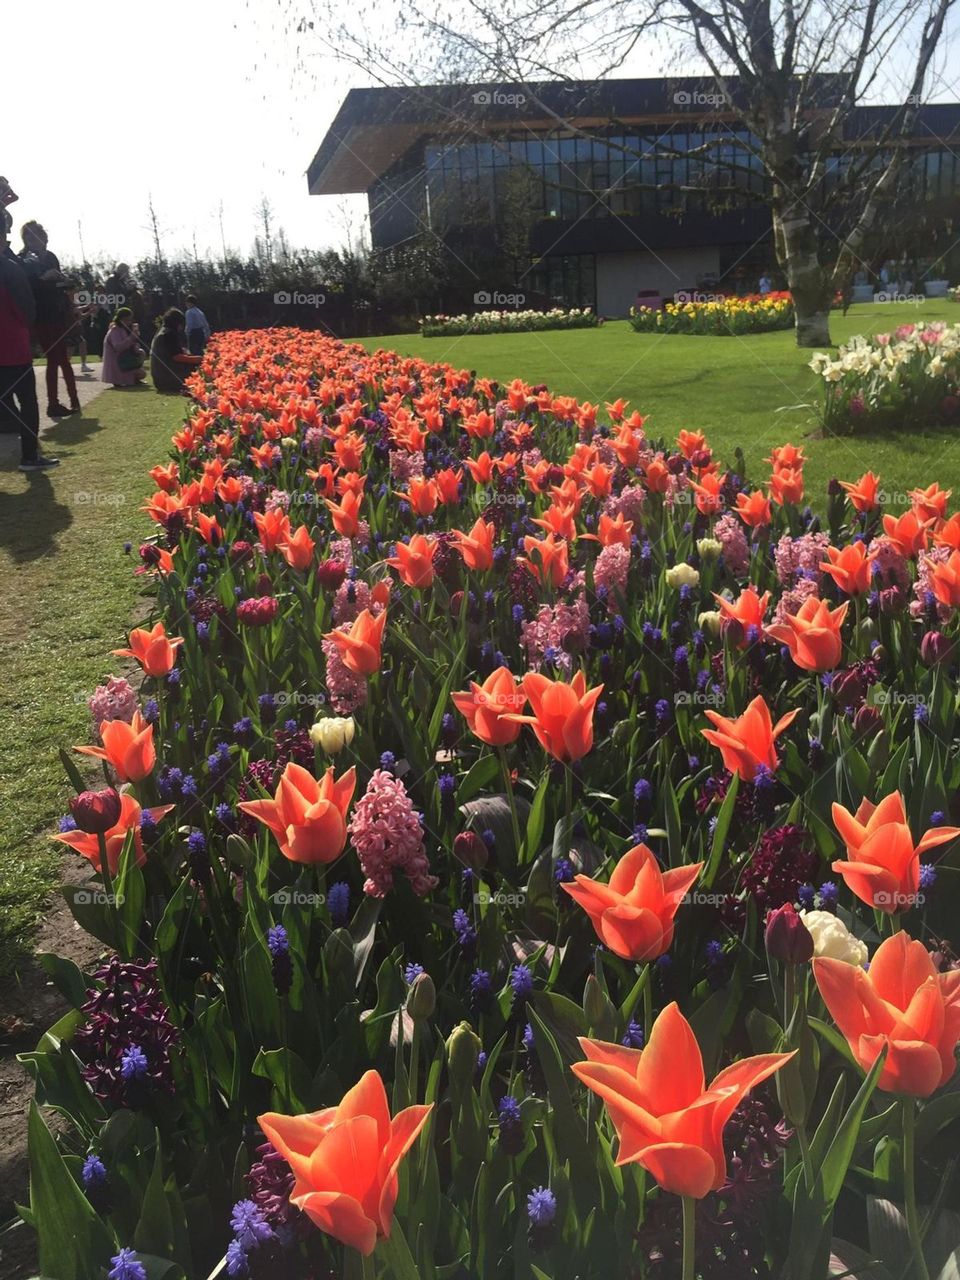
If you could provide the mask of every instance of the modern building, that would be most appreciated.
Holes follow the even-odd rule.
[[[775,269],[770,214],[762,201],[765,179],[751,139],[728,100],[707,79],[625,79],[572,84],[441,86],[351,89],[308,169],[309,191],[317,195],[367,193],[373,248],[392,249],[439,237],[448,252],[454,291],[463,296],[471,284],[479,300],[500,291],[524,296],[527,305],[595,306],[601,315],[624,316],[640,294],[663,296],[719,285],[749,292],[763,271]],[[873,247],[879,258],[909,254],[915,280],[948,270],[941,258],[957,238],[954,222],[960,223],[960,103],[920,107],[908,162],[899,182],[904,218],[918,220],[923,234],[913,233],[925,256],[895,241]],[[829,183],[879,135],[894,108],[864,106],[848,119],[844,141],[825,178]],[[818,102],[830,109],[833,81],[825,76]],[[951,265],[960,274],[956,248]]]

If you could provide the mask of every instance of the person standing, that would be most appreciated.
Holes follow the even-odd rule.
[[[20,263],[9,249],[8,236],[12,219],[4,209],[0,215],[0,407],[6,415],[19,424],[21,451],[20,470],[26,472],[45,471],[59,465],[59,459],[42,454],[39,448],[39,411],[30,335],[35,313],[34,295],[29,281]]]
[[[211,335],[211,329],[204,312],[198,307],[196,297],[192,295],[187,295],[185,300],[186,304],[185,321],[186,338],[188,351],[191,355],[202,356]]]
[[[81,413],[81,409],[68,347],[68,337],[75,321],[66,288],[67,281],[61,270],[58,258],[48,248],[48,238],[45,229],[37,221],[28,221],[21,229],[23,248],[20,258],[34,293],[36,309],[35,333],[47,359],[46,370],[47,416],[55,418]],[[70,403],[69,407],[63,406],[58,397],[58,376],[61,372]]]
[[[771,279],[768,272],[764,270],[759,279],[758,286],[760,295],[765,295],[771,292],[772,286]]]

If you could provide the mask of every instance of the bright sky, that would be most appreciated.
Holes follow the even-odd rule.
[[[259,229],[257,209],[264,194],[293,247],[338,247],[362,234],[366,197],[310,197],[304,173],[350,86],[372,81],[315,50],[301,62],[282,23],[286,6],[272,0],[104,0],[86,6],[71,0],[6,0],[0,24],[2,50],[0,169],[21,197],[12,210],[16,228],[29,217],[41,220],[49,232],[51,248],[67,262],[86,258],[134,261],[153,252],[147,205],[152,195],[165,254],[221,252],[220,207],[226,247],[246,253]],[[951,39],[945,43],[927,101],[960,99]],[[651,51],[637,51],[620,75],[663,75]],[[385,14],[401,0],[383,0]],[[890,101],[881,82],[876,99]]]
[[[198,252],[222,250],[218,211],[221,201],[227,246],[246,252],[259,228],[256,208],[265,194],[293,246],[341,246],[347,239],[340,203],[352,208],[353,236],[358,236],[367,202],[363,196],[338,200],[308,196],[305,171],[351,83],[344,70],[311,58],[318,75],[289,77],[283,66],[284,38],[269,25],[280,17],[274,0],[254,0],[249,8],[234,0],[99,0],[92,6],[64,0],[10,0],[0,18],[0,42],[3,52],[0,170],[21,198],[11,209],[15,230],[28,218],[38,218],[48,230],[51,248],[64,260],[81,260],[80,232],[87,258],[134,261],[153,252],[147,205],[152,194],[166,254],[192,247],[195,232]]]

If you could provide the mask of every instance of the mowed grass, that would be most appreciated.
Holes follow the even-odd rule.
[[[804,444],[809,461],[805,473],[808,499],[820,506],[830,477],[854,479],[868,469],[879,472],[888,491],[901,491],[936,480],[960,491],[960,430],[943,428],[865,434],[840,438],[817,438],[816,407],[821,386],[808,366],[812,351],[798,351],[792,331],[737,337],[636,334],[626,321],[614,321],[597,329],[424,339],[416,335],[390,335],[363,341],[370,351],[379,346],[472,370],[507,383],[515,377],[601,405],[622,397],[649,419],[648,434],[673,438],[680,428],[704,430],[723,465],[733,465],[735,448],[743,449],[749,477],[757,484],[767,480],[766,459],[772,446],[788,441]],[[836,344],[858,333],[890,332],[899,324],[941,320],[960,324],[960,306],[945,300],[931,300],[921,304],[865,304],[852,307],[845,318],[838,311],[831,316],[831,334]]]
[[[64,812],[70,794],[56,748],[89,741],[90,722],[85,699],[119,663],[108,652],[122,644],[135,609],[139,582],[122,544],[148,533],[149,521],[138,509],[152,487],[146,471],[164,458],[185,405],[181,398],[160,396],[145,388],[105,392],[88,406],[82,417],[65,419],[47,435],[45,448],[61,458],[61,466],[51,474],[19,474],[16,450],[0,461],[0,686],[0,975],[14,969],[44,900],[57,880],[63,849],[48,839],[57,815]]]

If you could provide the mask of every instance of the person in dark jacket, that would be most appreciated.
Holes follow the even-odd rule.
[[[8,235],[12,220],[4,208],[0,213],[0,410],[19,425],[21,449],[20,470],[26,473],[47,470],[59,464],[59,459],[41,454],[39,448],[39,413],[30,334],[35,312],[34,296],[28,279],[20,264],[9,248]]]
[[[185,318],[183,312],[176,308],[169,308],[161,318],[161,326],[153,340],[150,351],[151,376],[156,390],[161,393],[178,393],[183,390],[185,378],[202,362],[202,355],[194,355],[187,352],[185,337]]]
[[[55,418],[81,413],[68,345],[68,336],[75,322],[67,291],[67,280],[61,270],[58,258],[47,247],[48,242],[46,230],[37,221],[29,221],[22,226],[23,249],[20,257],[33,289],[36,308],[35,333],[46,357],[47,416]],[[60,403],[58,396],[58,374],[62,374],[65,388],[70,401],[69,408]]]

